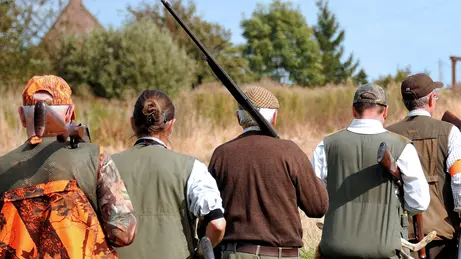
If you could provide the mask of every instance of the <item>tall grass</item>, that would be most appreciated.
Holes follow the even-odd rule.
[[[351,86],[330,86],[319,89],[306,89],[298,87],[287,88],[274,83],[265,81],[258,84],[271,90],[279,100],[281,107],[277,121],[276,129],[280,132],[282,138],[294,140],[311,159],[315,147],[321,139],[323,135],[331,133],[347,126],[351,120],[351,105],[355,88]],[[214,149],[219,145],[237,136],[241,131],[237,123],[235,112],[237,104],[230,94],[225,88],[215,84],[208,84],[193,90],[181,92],[173,99],[177,110],[176,116],[177,120],[171,140],[171,149],[194,156],[206,163],[208,163]],[[135,97],[122,101],[112,101],[94,98],[84,98],[74,97],[77,113],[77,121],[89,124],[92,141],[103,146],[111,153],[118,152],[133,145],[132,132],[129,121],[135,101]],[[19,121],[17,114],[17,108],[21,103],[21,91],[23,86],[18,86],[17,90],[9,90],[0,97],[0,131],[3,135],[0,139],[0,156],[26,140],[26,134]],[[399,87],[392,84],[387,90],[390,107],[386,125],[394,122],[405,116],[406,111],[401,102]],[[313,252],[312,248],[317,245],[321,234],[315,225],[316,220],[309,219],[301,212],[304,230],[304,240],[306,247],[306,258]],[[445,110],[449,110],[456,114],[461,116],[461,110],[456,104],[459,97],[454,95],[449,90],[441,90],[441,98],[437,101],[438,109],[434,117],[440,119]]]

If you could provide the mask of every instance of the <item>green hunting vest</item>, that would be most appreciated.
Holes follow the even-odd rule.
[[[187,181],[191,172],[195,158],[169,150],[159,145],[152,145],[146,146],[138,144],[133,147],[120,153],[113,155],[113,159],[126,186],[132,202],[137,220],[137,232],[133,243],[129,246],[116,249],[120,258],[162,258],[181,259],[192,258],[193,251],[195,244],[195,219],[190,214],[187,206],[186,197]]]
[[[327,188],[329,196],[329,208],[325,217],[322,238],[320,244],[322,253],[328,258],[397,258],[397,250],[401,250],[400,238],[405,236],[401,223],[402,209],[396,193],[396,188],[389,173],[383,167],[377,163],[377,152],[381,142],[386,142],[394,158],[398,158],[409,140],[395,134],[388,132],[377,134],[356,134],[345,129],[324,138],[326,160],[328,169],[327,182]]]
[[[388,127],[388,130],[406,137],[412,140],[418,153],[426,179],[429,185],[431,199],[429,207],[423,214],[423,230],[425,235],[431,231],[435,230],[439,236],[449,239],[455,238],[455,229],[459,229],[460,220],[458,215],[453,210],[454,206],[451,188],[451,176],[447,173],[446,162],[448,155],[448,137],[453,125],[447,122],[437,120],[427,116],[414,116],[410,117],[406,117],[401,121]],[[411,227],[410,229],[410,238],[414,235]],[[410,218],[410,224],[412,223]]]
[[[96,191],[96,174],[99,164],[100,147],[98,145],[89,143],[80,143],[79,148],[74,149],[70,148],[69,142],[58,142],[55,137],[45,137],[39,145],[31,145],[28,141],[19,147],[0,158],[0,193],[19,188],[24,187],[32,186],[57,180],[77,180],[79,186],[86,195],[94,209],[97,213],[98,209]]]

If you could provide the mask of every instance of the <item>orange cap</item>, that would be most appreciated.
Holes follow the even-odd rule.
[[[31,78],[22,93],[23,105],[26,106],[35,105],[37,101],[34,99],[34,95],[39,91],[45,91],[51,95],[52,99],[49,105],[69,105],[73,104],[71,97],[72,91],[70,87],[65,80],[60,77],[52,75],[45,75],[43,76],[35,76]],[[30,140],[30,144],[36,144],[40,143],[43,139],[33,136]],[[75,118],[75,112],[72,116],[72,120],[76,119]]]
[[[30,79],[24,90],[22,94],[23,101],[23,105],[35,105],[36,101],[34,98],[34,94],[39,91],[45,91],[49,93],[52,97],[51,105],[69,105],[73,104],[71,97],[72,91],[70,87],[65,80],[60,77],[52,75],[46,75],[42,76],[35,76]]]

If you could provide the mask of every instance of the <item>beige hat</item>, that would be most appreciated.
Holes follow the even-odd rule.
[[[279,103],[275,95],[266,89],[258,86],[250,86],[252,87],[247,87],[243,89],[242,90],[256,108],[260,108],[279,109]],[[239,104],[239,109],[244,109],[240,106]]]
[[[252,87],[247,87],[242,90],[248,98],[253,105],[258,109],[261,114],[267,121],[271,120],[274,113],[280,106],[278,101],[274,94],[264,88],[256,86],[250,86]],[[239,105],[239,109],[238,113],[239,115],[240,125],[245,128],[258,125],[251,116],[244,108]]]

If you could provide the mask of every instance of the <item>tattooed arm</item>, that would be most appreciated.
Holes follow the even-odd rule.
[[[97,196],[99,209],[101,213],[102,223],[104,231],[109,242],[112,246],[121,247],[129,245],[133,242],[136,230],[136,219],[133,213],[133,207],[125,186],[120,176],[119,172],[110,156],[105,151],[101,151],[100,154],[99,167],[97,177]]]

